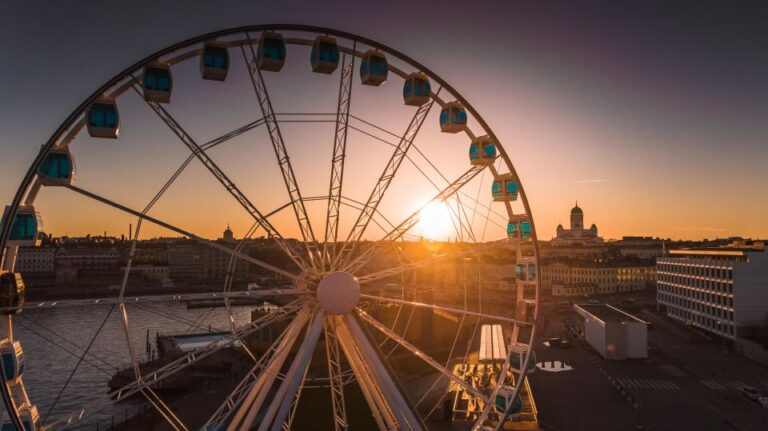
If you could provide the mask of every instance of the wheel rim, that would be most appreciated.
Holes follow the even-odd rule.
[[[505,167],[504,171],[516,179],[524,214],[531,230],[530,239],[526,240],[512,241],[517,249],[518,262],[524,262],[535,271],[538,253],[538,248],[533,220],[525,193],[509,157],[500,142],[485,122],[464,97],[438,76],[422,65],[401,53],[374,41],[357,36],[335,30],[308,26],[288,25],[265,25],[230,29],[204,35],[180,43],[160,51],[135,64],[105,84],[77,108],[59,128],[44,147],[33,163],[26,175],[8,210],[8,220],[14,220],[14,216],[26,205],[32,205],[42,179],[37,174],[40,167],[46,160],[46,156],[62,148],[68,148],[69,144],[74,141],[78,134],[84,127],[84,116],[88,108],[101,97],[106,96],[117,99],[125,92],[131,89],[134,84],[130,77],[134,75],[146,65],[151,64],[161,58],[168,63],[171,67],[192,57],[199,56],[203,50],[197,46],[206,41],[216,39],[223,39],[230,50],[239,47],[247,59],[249,49],[253,59],[255,57],[254,44],[261,33],[269,31],[305,34],[320,34],[329,35],[339,38],[339,45],[342,57],[341,64],[342,68],[347,64],[343,60],[349,57],[351,65],[365,53],[356,49],[357,45],[377,50],[400,61],[412,69],[408,71],[393,66],[389,71],[401,77],[407,77],[409,73],[416,72],[424,73],[430,80],[438,85],[438,91],[431,94],[430,108],[434,102],[441,106],[451,105],[439,96],[440,91],[445,91],[453,99],[464,107],[478,127],[492,142],[496,143],[496,147],[500,154],[497,160]],[[349,313],[341,317],[324,317],[325,310],[329,312],[335,305],[322,304],[321,311],[317,312],[314,304],[311,300],[300,307],[296,304],[286,307],[286,314],[292,310],[298,313],[303,313],[306,307],[310,307],[314,314],[293,320],[303,322],[302,325],[297,325],[296,332],[306,325],[308,333],[315,334],[325,331],[326,350],[330,352],[336,352],[336,357],[332,358],[330,353],[328,359],[328,367],[331,374],[328,380],[333,389],[335,379],[340,378],[341,372],[339,352],[346,352],[361,359],[371,359],[370,354],[378,350],[370,351],[371,346],[355,346],[353,340],[359,343],[364,342],[358,321],[370,323],[373,328],[378,329],[386,336],[385,341],[397,341],[398,334],[394,333],[385,325],[377,326],[373,317],[365,311],[355,307],[355,314],[358,318],[351,318]],[[304,288],[310,291],[316,290],[317,283],[323,274],[332,270],[340,270],[354,272],[365,266],[362,258],[343,260],[343,249],[348,245],[354,250],[358,241],[345,241],[341,247],[342,253],[334,249],[337,245],[336,234],[329,235],[329,230],[333,231],[335,229],[327,227],[333,223],[326,223],[325,241],[321,244],[308,238],[315,237],[307,217],[307,230],[302,227],[301,231],[305,238],[303,243],[309,262],[305,262],[306,268],[304,268],[307,275],[303,280]],[[525,327],[525,336],[527,343],[521,343],[519,338],[517,342],[531,347],[535,329],[535,322],[538,309],[538,276],[529,281],[518,281],[517,289],[523,291],[525,286],[529,286],[529,302],[533,305],[530,316],[525,322],[514,319],[506,321],[517,327]],[[243,332],[241,328],[237,328],[231,316],[230,298],[236,296],[236,292],[231,291],[232,280],[228,272],[222,297],[224,298],[227,313],[230,317],[231,324],[230,329],[236,341],[241,339]],[[8,385],[4,375],[2,375],[4,400],[10,413],[11,418],[16,426],[20,426],[23,419],[20,415],[17,403],[13,401],[12,386]],[[13,241],[8,241],[11,234],[11,223],[5,223],[0,234],[0,247],[7,261],[10,248],[14,246]],[[511,395],[513,399],[520,390],[528,366],[527,364],[531,356],[528,349],[524,355],[520,365],[521,372],[516,375],[514,391]],[[369,283],[393,275],[384,271],[371,271],[361,274],[357,274],[360,284]],[[507,352],[505,362],[501,369],[496,386],[487,396],[489,401],[495,399],[504,378],[502,377],[510,366],[509,353]],[[403,417],[399,419],[409,424],[412,419],[421,424],[421,419],[416,416],[408,419],[406,410],[413,408],[404,400],[392,400],[391,396],[397,399],[397,394],[392,393],[383,397],[389,396],[389,402],[396,403],[402,403]],[[494,410],[492,402],[487,402],[473,427],[475,429],[488,424],[489,415]],[[162,400],[152,400],[153,395],[145,395],[152,404],[160,404],[158,411],[174,426],[175,421],[173,411],[165,410],[162,406]],[[299,224],[302,224],[302,210],[297,208],[296,202],[300,202],[303,208],[305,200],[312,198],[305,198],[300,195],[296,196],[291,195],[292,206]],[[125,295],[125,281],[115,302],[124,316],[128,316],[124,305],[130,300]],[[367,379],[371,381],[371,385],[381,384],[381,379],[386,379],[387,369],[383,368],[377,371],[375,369]],[[405,225],[401,234],[395,227],[393,236],[381,244],[388,245],[404,235],[414,225]],[[488,169],[494,177],[499,177],[499,172],[495,165],[491,164],[477,169],[475,173],[470,170],[474,176]],[[346,420],[339,420],[339,415],[343,414],[343,398],[341,406],[337,406],[334,397],[334,408],[337,419],[334,424],[338,429]],[[295,37],[286,43],[290,45],[308,45],[313,38],[301,37]],[[273,414],[280,418],[285,418],[290,412],[290,406],[287,408],[282,405],[274,408]],[[403,306],[411,306],[411,317],[415,308],[423,305],[416,305],[411,301],[400,300],[398,312],[395,322],[400,318],[400,312]],[[146,216],[146,210],[140,215],[134,242],[134,247],[138,238],[142,221],[148,220],[152,222],[158,222]],[[135,370],[137,380],[144,377],[138,368],[138,359],[136,354],[131,351],[131,362]],[[513,212],[512,204],[506,200],[503,204],[509,220],[520,216]],[[159,116],[168,115],[170,122],[175,121],[159,104],[155,103],[154,105],[150,104]],[[310,340],[300,348],[300,352],[314,350],[317,341],[318,334],[314,341]],[[293,173],[291,168],[287,175],[285,171],[283,176],[290,194]],[[465,305],[464,310],[451,309],[448,311],[462,316],[462,325],[464,321],[464,316],[469,315]],[[239,257],[244,260],[247,256],[230,253],[230,269]],[[339,347],[335,331],[339,325],[346,341],[341,341]],[[375,295],[363,294],[363,299],[370,301],[381,301],[384,299]],[[123,318],[125,333],[129,341],[128,346],[131,347],[127,317]],[[340,106],[345,83],[342,75],[339,92]],[[470,139],[475,139],[478,135],[468,128],[464,130]],[[504,321],[488,314],[479,313],[483,318],[498,321]],[[7,327],[11,327],[11,315],[4,315],[4,322]],[[413,270],[416,268],[401,264],[398,272],[394,274],[404,274],[403,266]],[[300,366],[294,369],[292,366],[288,371],[293,371],[297,375],[302,371]],[[252,71],[251,76],[256,75],[256,81],[261,80],[259,71]],[[343,197],[339,191],[337,206],[341,206]],[[292,385],[286,385],[285,392],[296,390]],[[365,209],[369,208],[370,201],[362,207],[361,214],[365,213]],[[331,219],[331,206],[329,202],[327,220]],[[285,338],[278,338],[275,343],[278,347]],[[58,425],[68,425],[67,420],[54,423]],[[257,363],[259,359],[252,352],[248,352]],[[504,416],[504,412],[496,411],[494,416]],[[332,248],[329,252],[330,238],[334,239]],[[298,274],[292,274],[284,271],[283,275],[298,276]],[[127,273],[131,271],[131,260],[129,260]],[[405,297],[404,287],[401,287],[401,297]],[[275,125],[279,123],[273,113],[271,118],[274,119]],[[333,178],[329,195],[333,195]],[[477,315],[477,322],[475,326],[475,332],[481,316]],[[337,127],[341,121],[338,117],[343,114],[337,114]],[[346,146],[346,130],[342,143]],[[250,231],[242,240],[246,239],[254,232]],[[258,214],[264,222],[268,217]],[[294,254],[294,261],[300,260],[299,256]],[[367,227],[367,223],[362,229],[361,236]],[[454,348],[458,337],[458,332],[454,340]],[[280,351],[275,350],[275,356],[279,356]],[[306,357],[304,362],[293,362],[306,365]],[[264,115],[268,123],[270,115]],[[337,372],[334,376],[332,371],[335,367]],[[454,257],[467,255],[465,254],[456,254]],[[522,253],[527,253],[530,257],[524,257]],[[496,424],[500,427],[501,423],[496,419]],[[424,117],[428,114],[429,110],[427,107]],[[22,384],[22,394],[26,397]],[[181,234],[190,235],[189,231]],[[255,88],[259,85],[254,81]],[[337,146],[339,144],[337,131]],[[407,346],[406,344],[398,343],[402,346]],[[356,73],[352,70],[353,78]],[[174,300],[183,300],[183,298],[178,298]],[[404,332],[407,332],[407,323]],[[417,116],[413,116],[415,122]],[[12,336],[8,340],[13,341]],[[419,133],[417,128],[415,133]],[[239,247],[235,247],[236,252]],[[365,251],[361,254],[365,256]],[[346,307],[341,308],[346,311]],[[408,323],[412,319],[408,318]],[[271,110],[271,106],[267,109]]]

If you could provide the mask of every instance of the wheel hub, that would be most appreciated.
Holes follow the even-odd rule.
[[[317,300],[320,306],[328,313],[337,315],[350,313],[357,306],[360,296],[360,287],[358,282],[355,277],[348,273],[344,272],[333,272],[325,275],[318,285],[317,292]]]

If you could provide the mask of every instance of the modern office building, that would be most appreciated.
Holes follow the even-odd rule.
[[[768,310],[768,257],[761,244],[750,248],[728,248],[677,250],[670,251],[668,257],[658,258],[657,263],[658,284],[657,299],[660,309],[664,310],[668,316],[717,335],[732,339],[745,335],[750,329],[764,324]]]
[[[587,342],[606,359],[619,360],[633,358],[647,358],[647,323],[619,309],[606,304],[575,304],[574,309],[581,318],[578,324],[579,328]]]

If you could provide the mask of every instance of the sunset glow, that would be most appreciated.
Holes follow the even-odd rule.
[[[425,207],[421,214],[419,225],[420,235],[427,239],[436,240],[445,240],[450,237],[453,227],[450,209],[445,203],[439,203],[435,202]]]

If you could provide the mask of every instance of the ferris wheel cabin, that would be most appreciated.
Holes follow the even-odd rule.
[[[206,80],[221,81],[225,80],[228,72],[229,64],[229,56],[227,48],[221,43],[214,41],[204,43],[202,54],[200,57],[200,69],[202,78]]]
[[[536,281],[537,275],[536,264],[531,262],[532,263],[520,263],[516,264],[515,271],[516,281]]]
[[[8,271],[3,271],[0,275],[0,308],[3,308],[2,314],[16,314],[21,311],[21,306],[23,306],[24,300],[25,285],[21,274]]]
[[[507,234],[508,238],[513,239],[527,239],[531,237],[532,231],[530,223],[525,216],[521,216],[510,219],[507,226]]]
[[[360,67],[360,75],[362,84],[374,86],[378,86],[386,81],[388,74],[388,65],[386,57],[383,52],[376,50],[369,50],[364,55]]]
[[[530,349],[529,345],[521,343],[515,343],[510,348],[510,367],[516,372],[521,372],[522,365],[524,362],[527,354]],[[535,372],[537,359],[536,358],[535,351],[531,351],[531,356],[526,369],[529,374]]]
[[[0,346],[0,355],[2,355],[2,362],[3,372],[7,382],[12,383],[16,383],[23,373],[24,365],[24,358],[23,350],[19,341],[10,342],[9,340],[5,339]]]
[[[470,145],[469,152],[470,163],[473,165],[489,165],[493,163],[497,156],[496,146],[491,137],[487,135],[483,135],[473,140]]]
[[[42,219],[32,206],[20,206],[17,210],[11,226],[10,235],[8,239],[9,245],[22,246],[35,246],[39,245],[38,236],[39,230],[42,229]],[[7,222],[10,207],[6,206],[1,223]]]
[[[114,100],[102,98],[93,103],[89,108],[86,115],[86,119],[88,132],[91,137],[116,139],[119,135],[119,114]]]
[[[259,41],[257,52],[257,67],[262,70],[277,72],[281,70],[285,62],[286,56],[286,46],[282,34],[274,32],[264,32]]]
[[[467,122],[467,117],[466,110],[460,102],[454,101],[446,104],[439,115],[441,131],[447,133],[457,133],[462,131],[465,129]]]
[[[25,404],[19,410],[19,415],[25,431],[35,431],[43,429],[41,421],[37,407],[33,405],[29,406]],[[4,413],[0,422],[0,431],[16,431],[13,421]]]
[[[508,411],[512,416],[522,414],[523,407],[522,400],[519,394],[515,395],[515,391],[513,387],[507,386],[505,385],[500,388],[496,396],[495,403],[496,407],[505,412]]]
[[[431,86],[427,75],[421,72],[416,72],[409,75],[405,80],[403,90],[403,95],[405,104],[411,106],[421,106],[430,101]]]
[[[37,173],[41,183],[47,186],[65,186],[73,183],[75,175],[75,165],[68,147],[66,148],[57,148],[51,149],[39,167]]]
[[[330,74],[334,72],[338,66],[340,55],[336,39],[330,36],[325,36],[321,35],[316,37],[311,52],[311,63],[313,72],[326,74]]]
[[[517,181],[514,175],[510,173],[511,174],[502,174],[497,176],[492,183],[492,194],[494,201],[516,201],[519,193],[519,189]]]
[[[144,97],[146,101],[161,103],[169,103],[172,89],[172,78],[169,64],[163,63],[156,63],[145,67],[142,76],[142,81],[144,93]]]

